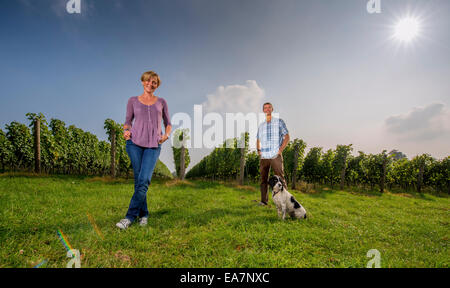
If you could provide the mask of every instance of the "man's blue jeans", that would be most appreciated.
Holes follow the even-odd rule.
[[[126,218],[133,222],[138,217],[148,217],[149,213],[147,206],[147,195],[148,187],[150,184],[153,172],[160,154],[161,148],[161,144],[154,148],[147,148],[136,145],[130,140],[126,140],[126,149],[132,164],[134,175],[134,194],[131,199]]]

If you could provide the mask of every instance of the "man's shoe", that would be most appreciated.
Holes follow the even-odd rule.
[[[127,229],[131,224],[131,221],[129,219],[125,218],[121,220],[116,224],[116,228],[117,227],[123,230]]]
[[[139,223],[140,226],[146,226],[148,222],[148,217],[142,217],[144,218],[140,218]]]
[[[259,202],[258,205],[261,206],[267,206],[267,204],[263,202]]]

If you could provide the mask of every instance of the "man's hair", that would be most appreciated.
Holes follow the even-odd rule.
[[[270,105],[272,108],[273,110],[273,105],[269,102],[267,102],[263,104],[263,110],[265,105]]]

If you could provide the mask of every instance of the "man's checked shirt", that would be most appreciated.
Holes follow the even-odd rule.
[[[258,127],[257,138],[260,142],[261,146],[261,159],[275,159],[283,141],[284,136],[289,133],[283,120],[278,118],[272,118],[270,122],[265,121]]]

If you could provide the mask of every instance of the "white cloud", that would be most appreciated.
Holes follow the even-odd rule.
[[[207,95],[207,100],[202,104],[206,112],[233,113],[241,112],[245,114],[251,112],[260,112],[265,92],[261,87],[259,87],[255,80],[247,80],[245,85],[239,85],[219,86],[214,93]]]
[[[399,140],[412,141],[418,141],[437,140],[450,135],[450,110],[443,103],[433,103],[425,107],[414,108],[406,114],[388,117],[385,121],[385,126],[388,132],[397,136]]]

